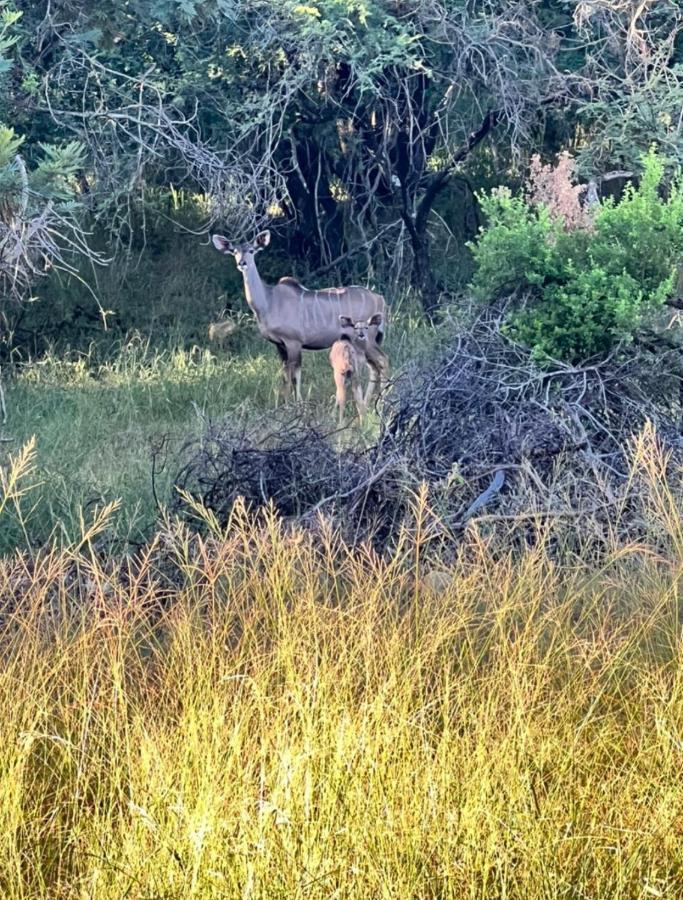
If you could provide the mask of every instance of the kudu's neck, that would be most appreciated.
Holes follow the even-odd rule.
[[[244,286],[246,298],[249,305],[257,316],[260,317],[268,311],[269,305],[269,288],[262,280],[258,272],[255,261],[253,259],[243,271]]]

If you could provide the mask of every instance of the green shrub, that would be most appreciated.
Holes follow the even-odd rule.
[[[670,186],[666,200],[660,198],[664,178],[664,163],[652,150],[645,158],[639,187],[628,185],[621,200],[617,203],[607,200],[598,209],[595,220],[596,239],[591,246],[591,261],[612,273],[627,272],[641,285],[645,294],[656,295],[671,277],[673,271],[683,258],[683,179],[680,172]]]
[[[537,358],[556,358],[575,363],[587,358],[607,355],[618,343],[631,341],[639,326],[663,305],[673,288],[676,268],[683,257],[683,181],[680,175],[674,180],[665,199],[661,197],[664,178],[664,164],[653,149],[644,159],[641,181],[637,187],[629,185],[619,202],[607,201],[598,205],[585,227],[567,228],[561,217],[552,215],[550,206],[510,195],[507,191],[496,190],[480,198],[487,221],[473,250],[475,267],[472,291],[479,299],[491,299],[520,289],[527,298],[526,306],[511,313],[508,325],[510,333],[529,347]]]
[[[486,299],[518,287],[540,286],[557,265],[555,247],[557,235],[557,229],[545,207],[534,207],[526,203],[524,199],[512,196],[508,188],[498,188],[478,197],[487,225],[480,229],[479,242],[471,244],[476,268],[472,288],[476,298]]]
[[[641,322],[643,307],[643,292],[635,279],[625,272],[613,276],[601,268],[595,267],[585,271],[577,271],[564,283],[550,283],[544,291],[543,303],[514,314],[508,326],[509,333],[517,340],[531,348],[535,356],[541,360],[549,356],[574,361],[598,355],[607,355],[616,343],[632,341],[633,330]]]

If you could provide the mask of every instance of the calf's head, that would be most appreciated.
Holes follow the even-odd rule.
[[[340,324],[344,330],[353,329],[353,335],[354,339],[362,343],[367,341],[368,331],[371,327],[376,327],[382,325],[382,313],[377,313],[367,320],[353,321],[350,317],[341,315],[339,317]]]

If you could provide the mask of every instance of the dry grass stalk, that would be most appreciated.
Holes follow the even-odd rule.
[[[631,478],[648,484],[646,513],[655,543],[615,543],[599,564],[591,561],[590,545],[571,567],[557,568],[543,543],[518,556],[481,538],[475,528],[429,591],[419,589],[423,573],[429,570],[428,509],[420,497],[413,512],[418,526],[389,559],[348,547],[327,525],[316,536],[287,528],[273,512],[252,519],[238,503],[227,531],[192,537],[181,524],[167,527],[137,560],[100,561],[88,530],[81,547],[0,560],[0,818],[0,892],[6,899],[64,897],[179,896],[188,898],[332,896],[547,897],[680,896],[683,888],[681,864],[683,681],[677,673],[680,638],[676,606],[683,561],[680,502],[663,479],[665,460],[649,432],[634,447]]]

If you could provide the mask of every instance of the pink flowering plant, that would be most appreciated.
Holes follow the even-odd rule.
[[[583,198],[584,189],[577,182],[572,158],[563,153],[554,165],[542,164],[538,157],[532,158],[527,186],[521,197],[501,188],[479,196],[486,222],[472,248],[476,272],[471,286],[475,296],[483,300],[514,294],[524,299],[509,316],[507,328],[511,336],[528,347],[538,359],[558,358],[573,363],[609,354],[618,344],[631,342],[639,327],[661,308],[674,289],[676,271],[683,258],[683,181],[679,171],[666,184],[664,163],[653,148],[644,158],[638,185],[629,184],[621,198],[588,204]]]

